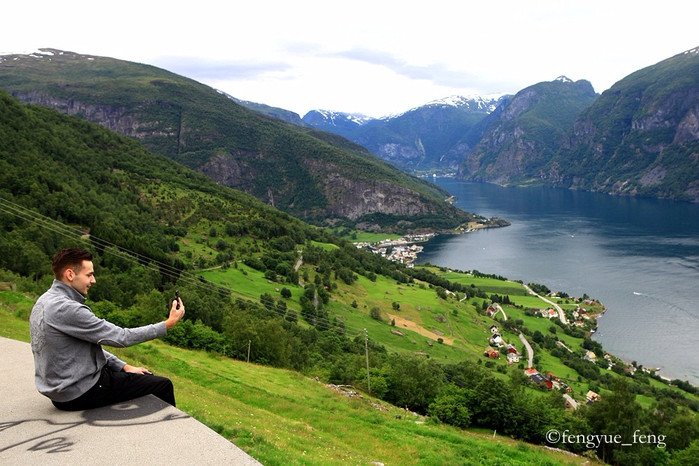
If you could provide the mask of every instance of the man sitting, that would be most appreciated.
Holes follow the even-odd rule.
[[[84,410],[112,404],[152,394],[175,407],[173,383],[167,378],[153,375],[147,368],[131,366],[103,349],[102,344],[117,347],[126,347],[164,336],[184,315],[185,309],[179,297],[173,301],[167,321],[130,329],[119,327],[103,319],[98,318],[85,303],[89,288],[96,282],[91,252],[80,248],[72,248],[58,251],[53,258],[52,268],[55,279],[51,287],[35,303],[30,318],[31,345],[35,362],[35,380],[38,391],[49,398],[57,408],[64,410]]]

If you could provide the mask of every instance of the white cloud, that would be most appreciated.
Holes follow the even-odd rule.
[[[356,112],[377,116],[399,112],[432,100],[454,94],[514,93],[531,84],[565,75],[575,80],[588,79],[599,93],[632,72],[698,45],[695,31],[698,6],[682,0],[655,2],[620,0],[611,1],[511,0],[465,2],[394,0],[341,2],[262,0],[230,3],[207,0],[193,2],[153,0],[112,3],[73,0],[55,1],[26,0],[3,6],[3,26],[0,30],[0,49],[6,52],[22,52],[48,47],[153,64],[204,82],[239,98],[287,108],[302,114],[314,107]]]

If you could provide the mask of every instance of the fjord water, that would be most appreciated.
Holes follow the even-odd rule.
[[[598,322],[599,327],[594,337],[606,350],[627,361],[635,361],[647,368],[660,368],[662,376],[683,379],[699,386],[699,246],[699,205],[661,200],[621,197],[551,188],[506,188],[489,184],[459,182],[448,177],[433,180],[454,195],[457,207],[488,217],[501,217],[513,223],[510,227],[481,230],[461,235],[441,235],[428,242],[417,260],[464,271],[477,270],[484,273],[500,275],[512,280],[544,284],[552,290],[566,292],[572,296],[588,295],[601,301],[608,310]]]

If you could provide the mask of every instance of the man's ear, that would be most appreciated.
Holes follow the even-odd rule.
[[[64,274],[64,278],[69,281],[72,282],[75,276],[75,273],[73,269],[69,268],[65,270]]]

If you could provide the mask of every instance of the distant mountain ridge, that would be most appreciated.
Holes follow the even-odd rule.
[[[83,93],[81,98],[52,99],[47,93],[31,89],[32,85],[46,86],[45,78],[29,74],[34,81],[7,73],[8,57],[0,57],[0,85],[25,102],[41,104],[97,120],[111,128],[142,140],[148,147],[207,173],[219,182],[241,189],[302,218],[342,217],[356,220],[367,215],[442,217],[445,211],[438,198],[447,195],[432,186],[416,184],[414,178],[400,178],[386,165],[377,164],[377,156],[404,171],[415,174],[454,174],[464,180],[493,182],[504,185],[545,185],[626,195],[637,195],[699,202],[699,97],[698,49],[692,49],[627,76],[599,96],[585,79],[574,82],[565,76],[527,87],[514,95],[483,97],[447,97],[390,117],[374,118],[349,113],[313,110],[301,118],[294,112],[240,100],[218,91],[218,95],[255,111],[242,114],[239,105],[228,110],[225,118],[203,119],[211,127],[192,129],[193,118],[181,120],[181,103],[160,98],[151,123],[142,124],[133,113],[139,102],[131,102],[131,110],[121,107],[123,96],[111,96],[113,103],[105,107],[90,101],[104,90]],[[290,166],[275,134],[282,119],[293,134],[291,147],[306,147],[309,136],[315,140],[312,152],[304,149],[292,156]],[[150,81],[160,91],[178,92],[170,74]],[[357,170],[356,157],[363,159],[359,186],[352,177],[337,177],[343,170]],[[77,88],[54,83],[51,92],[62,95]],[[311,161],[320,153],[334,153],[332,163]],[[220,123],[235,115],[235,128]],[[100,79],[110,76],[116,77],[115,71],[104,69]],[[221,145],[221,135],[237,133],[234,137]],[[248,121],[252,121],[252,135],[243,135]],[[376,177],[392,180],[386,184],[370,181]],[[141,98],[143,90],[135,86],[132,90]],[[191,124],[178,129],[179,120]],[[392,189],[396,183],[409,191]],[[42,54],[28,56],[40,62]],[[277,179],[264,177],[274,171]],[[151,72],[158,69],[138,64]]]
[[[495,100],[459,97],[432,102],[399,115],[360,123],[340,112],[329,113],[310,112],[304,121],[314,127],[341,134],[403,170],[414,173],[454,173],[462,180],[491,182],[504,185],[522,185],[539,184],[613,194],[645,196],[699,202],[699,48],[694,48],[628,75],[601,95],[596,94],[587,80],[574,81],[564,76],[527,87],[514,95],[505,95]]]
[[[302,121],[305,125],[324,131],[331,132],[352,140],[354,135],[356,134],[360,127],[377,119],[360,114],[352,113],[339,112],[327,110],[311,110],[303,116]]]
[[[306,124],[315,128],[339,134],[365,147],[370,151],[403,170],[410,172],[440,169],[454,171],[458,166],[458,155],[462,150],[472,147],[482,134],[481,121],[496,109],[507,96],[450,96],[409,110],[401,114],[374,119],[360,115],[338,112],[320,111],[316,110],[308,112],[302,119]]]
[[[464,160],[459,171],[460,179],[492,182],[505,185],[541,184],[620,195],[634,195],[699,202],[699,49],[695,48],[633,73],[618,82],[599,96],[594,96],[590,85],[585,81],[572,82],[561,78],[555,82],[535,84],[517,93],[489,126],[483,138]]]
[[[444,201],[449,194],[429,183],[401,172],[359,146],[330,135],[261,115],[237,104],[231,97],[195,81],[155,67],[115,59],[42,48],[41,53],[0,57],[0,87],[24,103],[37,104],[99,123],[121,134],[136,138],[150,150],[164,155],[206,174],[219,183],[244,191],[291,214],[310,221],[323,221],[327,218],[363,222],[365,217],[372,217],[367,227],[402,224],[401,228],[452,228],[476,218]]]

